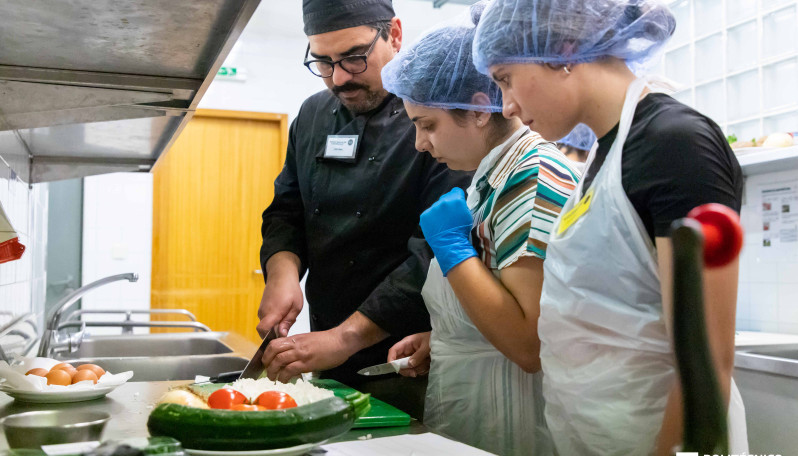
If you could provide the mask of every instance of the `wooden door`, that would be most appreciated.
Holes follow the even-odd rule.
[[[256,342],[260,340],[255,329],[258,321],[257,310],[263,290],[263,277],[260,271],[259,259],[261,215],[273,198],[273,183],[283,164],[287,140],[287,116],[283,114],[198,110],[165,156],[160,159],[154,170],[153,258],[151,307],[162,309],[187,309],[215,331],[234,331]]]

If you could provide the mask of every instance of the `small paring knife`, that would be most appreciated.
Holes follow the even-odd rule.
[[[385,375],[383,374],[397,373],[402,369],[408,368],[410,357],[404,357],[406,358],[401,358],[388,363],[379,364],[361,369],[356,373],[366,376]]]

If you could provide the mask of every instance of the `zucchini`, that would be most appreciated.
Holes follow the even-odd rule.
[[[684,418],[682,451],[704,454],[729,454],[726,413],[709,348],[705,321],[702,276],[704,261],[702,229],[700,223],[691,219],[682,219],[674,222],[671,228],[671,236],[673,244],[673,319],[674,345],[682,391]]]
[[[332,397],[320,401],[289,409],[261,411],[238,411],[214,409],[202,409],[173,404],[160,404],[151,412],[147,424],[150,434],[154,436],[169,436],[181,441],[185,448],[218,451],[246,451],[282,448],[322,441],[344,433],[351,428],[356,418],[369,411],[369,394],[357,393],[344,398]]]

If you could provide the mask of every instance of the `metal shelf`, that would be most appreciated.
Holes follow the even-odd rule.
[[[798,145],[789,147],[761,149],[763,148],[753,148],[749,152],[744,149],[739,149],[736,153],[737,158],[741,166],[744,175],[748,176],[792,169],[798,169]]]
[[[191,118],[205,92],[261,0],[132,0],[121,2],[114,0],[66,0],[55,2],[47,0],[0,0],[0,42],[5,43],[0,49],[0,151],[13,162],[13,169],[24,182],[35,183],[119,171],[148,171],[171,145]]]

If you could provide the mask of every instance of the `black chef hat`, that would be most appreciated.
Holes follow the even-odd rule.
[[[392,0],[303,0],[303,10],[304,32],[308,36],[349,28],[381,21],[391,20],[395,15],[392,5]]]

